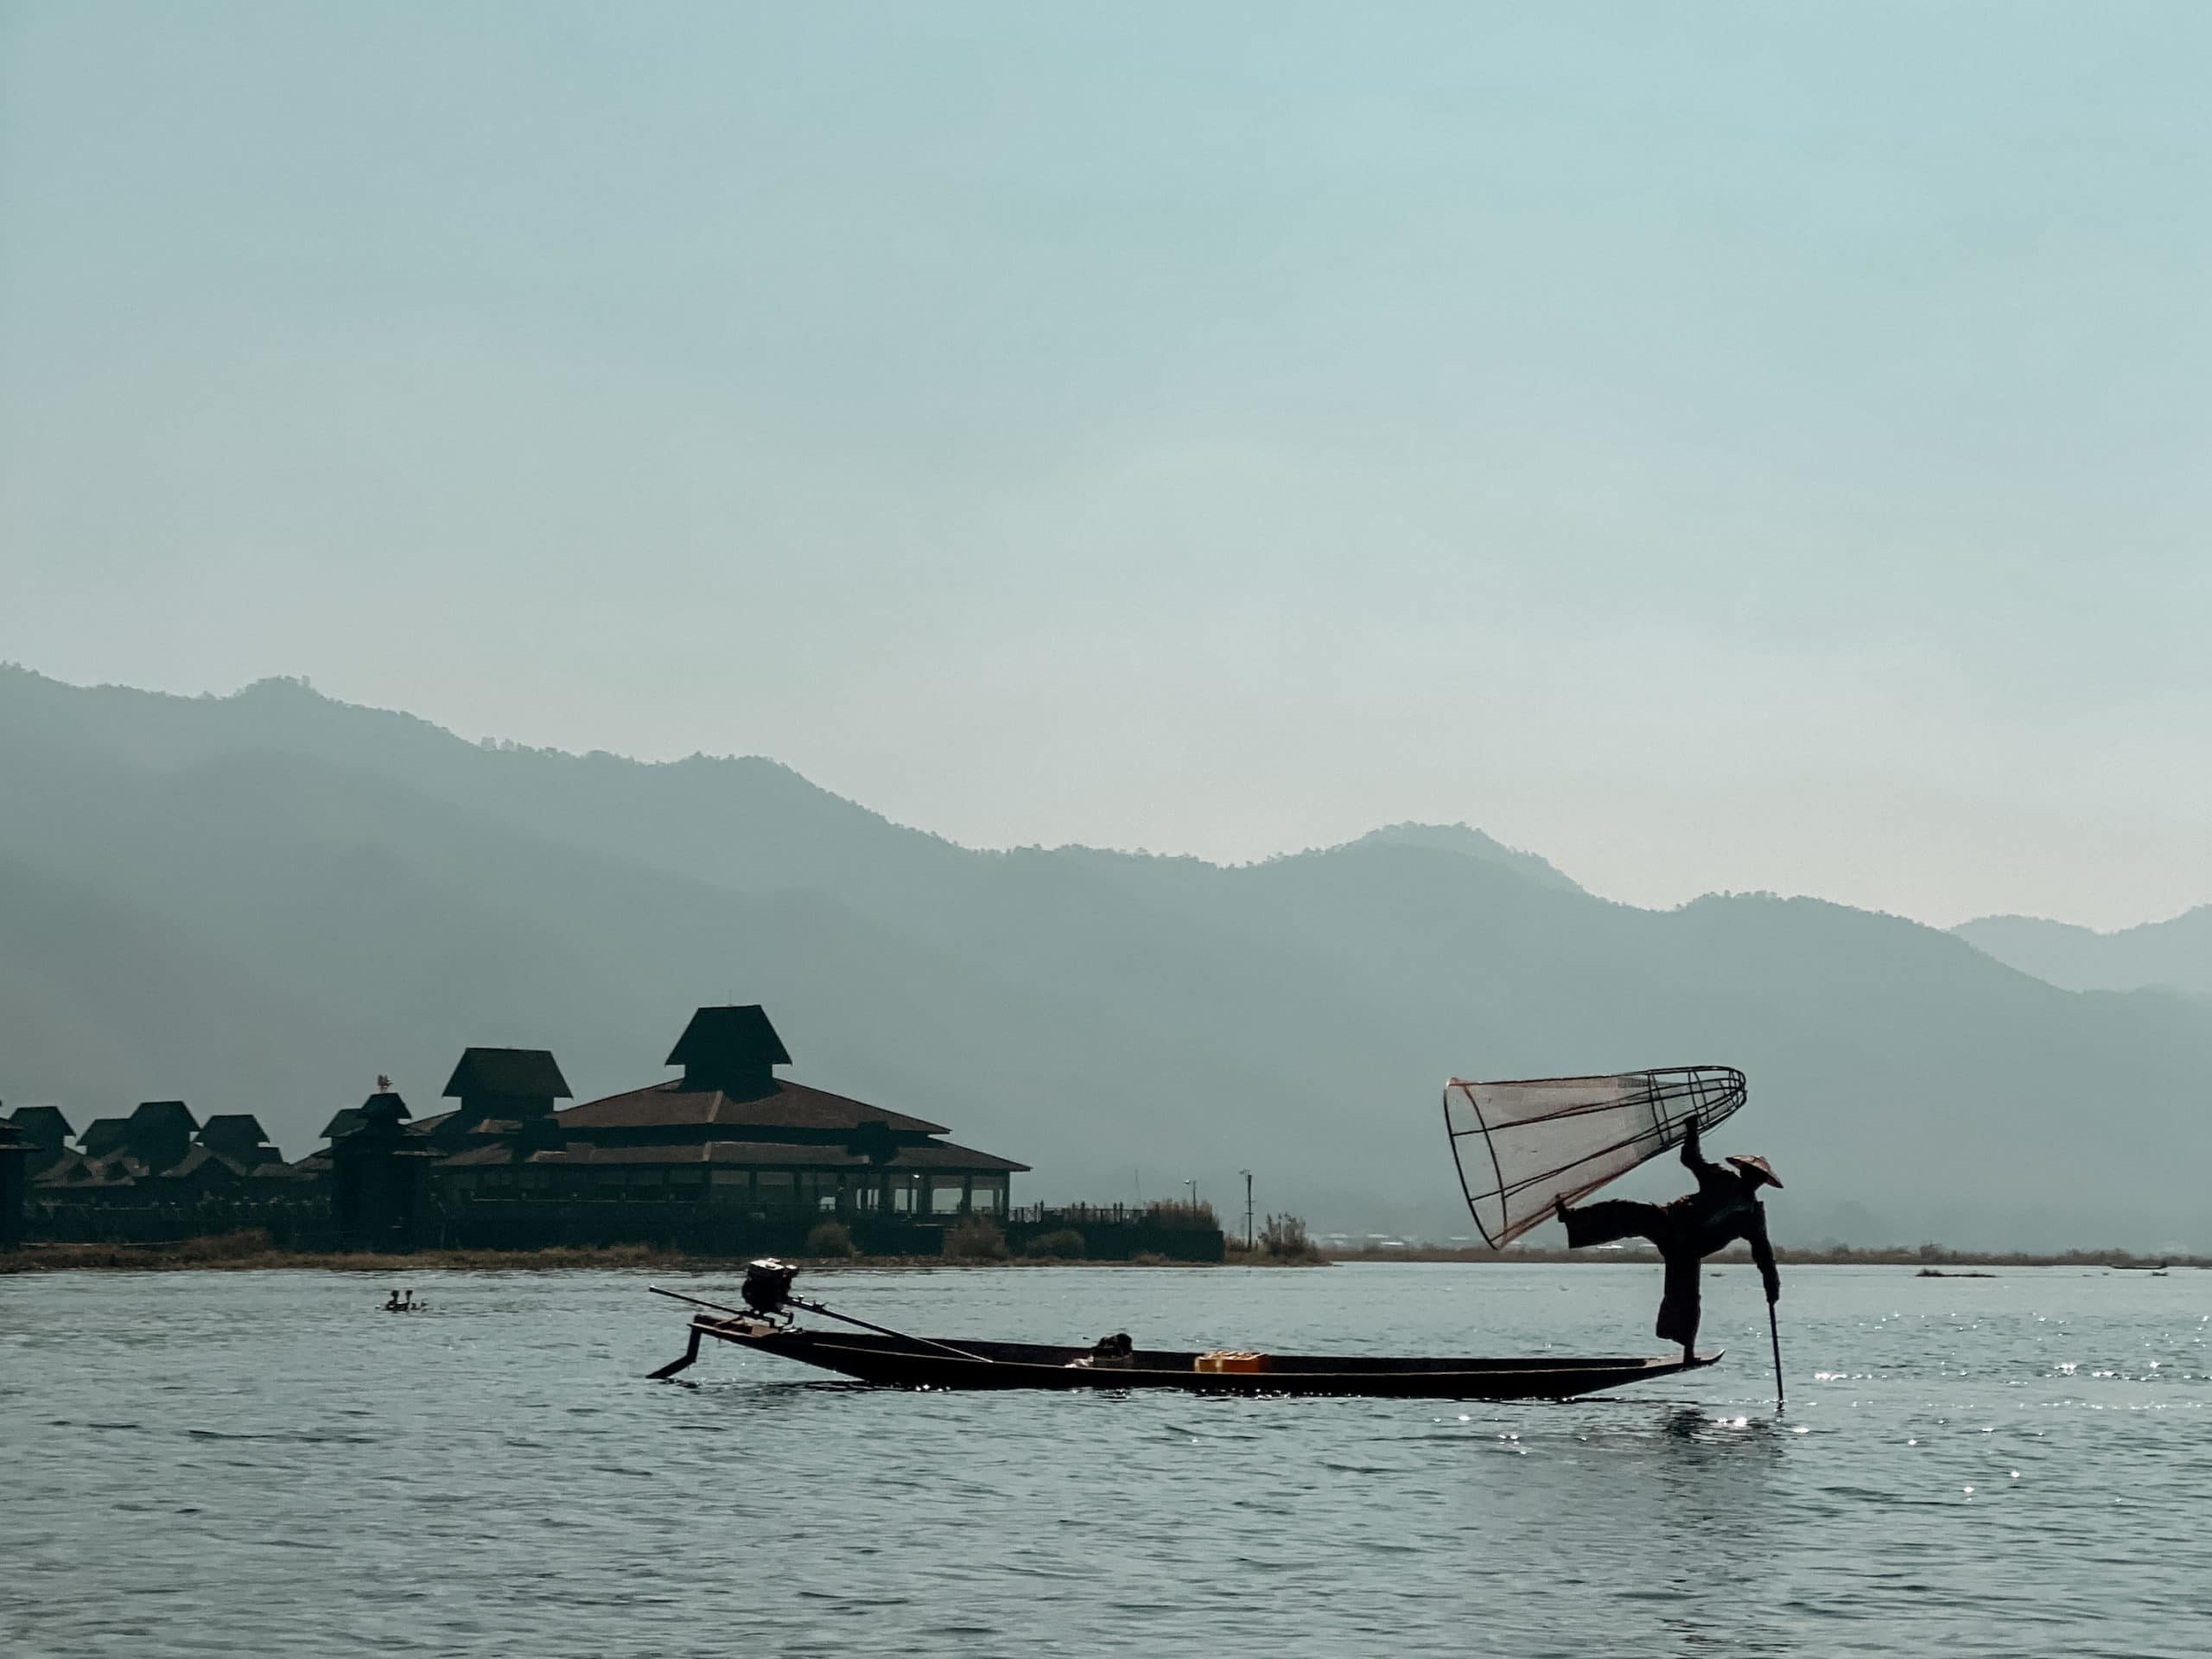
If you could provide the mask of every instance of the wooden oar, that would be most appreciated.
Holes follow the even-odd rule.
[[[902,1341],[939,1350],[967,1360],[985,1363],[997,1363],[982,1355],[976,1354],[938,1340],[913,1336],[844,1314],[825,1306],[794,1296],[786,1298],[790,1305]],[[647,1289],[662,1295],[743,1318],[758,1318],[756,1315],[657,1287],[647,1286]]]
[[[757,1316],[744,1311],[658,1287],[648,1286],[649,1292],[738,1317],[750,1319]]]

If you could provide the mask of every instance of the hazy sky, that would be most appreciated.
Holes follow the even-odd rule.
[[[1472,821],[1617,898],[1669,904],[1711,887],[1809,892],[1945,923],[1999,909],[2119,925],[2212,899],[2212,9],[2198,4],[1222,5],[65,4],[0,10],[0,654],[64,677],[219,691],[276,672],[480,734],[649,755],[765,752],[897,817],[982,844],[1072,840],[1244,858],[1412,818]]]

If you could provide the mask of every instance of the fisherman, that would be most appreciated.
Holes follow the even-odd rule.
[[[1628,1200],[1607,1200],[1573,1208],[1561,1200],[1554,1209],[1566,1228],[1570,1248],[1581,1248],[1633,1237],[1645,1238],[1659,1251],[1665,1263],[1664,1287],[1655,1334],[1681,1344],[1685,1363],[1692,1360],[1700,1318],[1700,1267],[1703,1258],[1740,1239],[1749,1243],[1770,1306],[1779,1300],[1780,1286],[1758,1192],[1763,1185],[1783,1186],[1764,1157],[1730,1155],[1725,1168],[1703,1159],[1697,1122],[1692,1117],[1681,1151],[1681,1162],[1698,1178],[1698,1190],[1664,1205]]]

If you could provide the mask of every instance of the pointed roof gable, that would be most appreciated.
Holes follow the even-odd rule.
[[[267,1136],[255,1115],[245,1113],[213,1115],[201,1125],[198,1137],[199,1144],[222,1154],[251,1163],[262,1159],[274,1159],[281,1155],[267,1141]]]
[[[39,1105],[17,1108],[10,1114],[9,1121],[15,1124],[32,1144],[49,1151],[59,1151],[75,1133],[58,1105]]]
[[[430,1155],[430,1149],[424,1138],[409,1128],[405,1122],[411,1115],[402,1096],[386,1089],[367,1097],[359,1109],[359,1124],[353,1131],[334,1140],[327,1151],[334,1166],[359,1158],[372,1159],[393,1155]]]
[[[49,1186],[112,1186],[134,1185],[128,1166],[130,1160],[120,1155],[106,1161],[92,1158],[80,1153],[67,1153],[47,1166],[35,1179],[36,1185]]]
[[[73,1181],[86,1181],[92,1179],[91,1165],[80,1152],[64,1152],[61,1156],[49,1162],[32,1177],[35,1184],[57,1185]]]
[[[728,1070],[747,1071],[793,1063],[788,1052],[760,1004],[698,1007],[666,1061],[690,1071],[710,1072]]]
[[[87,1126],[79,1139],[80,1147],[86,1156],[96,1160],[121,1148],[128,1139],[129,1120],[120,1117],[111,1116],[93,1119]]]
[[[358,1109],[360,1126],[365,1128],[390,1125],[394,1127],[412,1116],[403,1097],[394,1091],[385,1090],[370,1095]]]
[[[194,1145],[176,1164],[153,1173],[157,1179],[190,1183],[200,1186],[235,1185],[245,1173],[246,1166],[204,1145]]]
[[[180,1100],[143,1102],[136,1108],[128,1121],[133,1134],[148,1131],[181,1133],[188,1136],[199,1128],[199,1123],[185,1103]]]
[[[470,1046],[466,1049],[443,1090],[443,1097],[466,1099],[488,1096],[525,1098],[571,1098],[572,1092],[550,1050]]]

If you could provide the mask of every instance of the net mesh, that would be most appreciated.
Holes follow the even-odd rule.
[[[1498,1249],[1552,1216],[1555,1201],[1574,1202],[1680,1141],[1692,1117],[1703,1131],[1715,1126],[1743,1104],[1747,1095],[1744,1074],[1728,1066],[1694,1066],[1607,1076],[1485,1082],[1452,1079],[1443,1096],[1447,1131],[1471,1214],[1487,1244]]]

